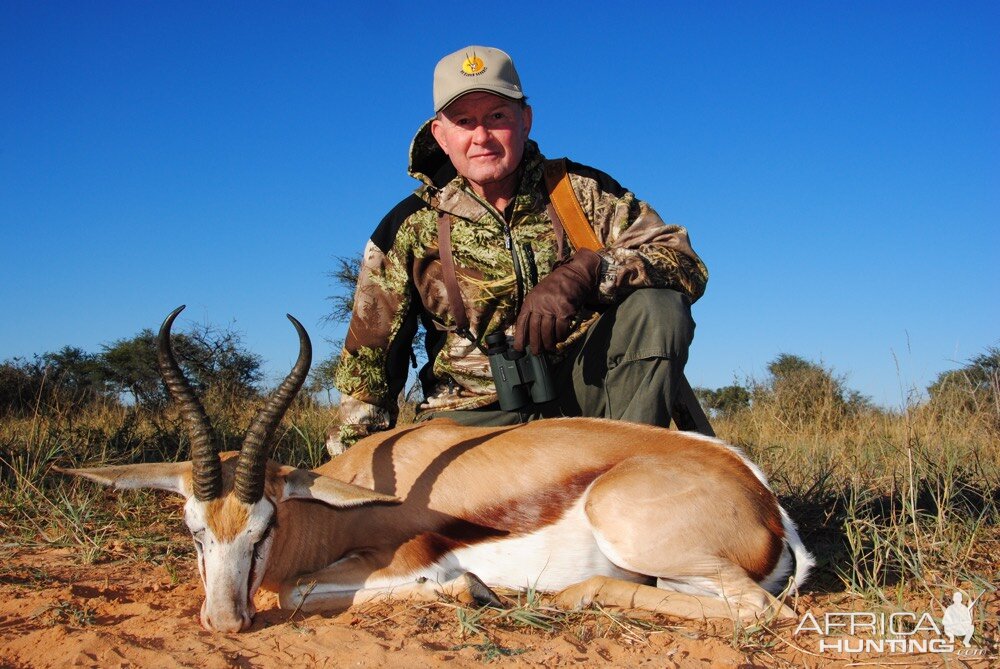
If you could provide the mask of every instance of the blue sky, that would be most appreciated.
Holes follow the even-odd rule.
[[[431,74],[438,57],[469,44],[495,45],[512,53],[535,111],[534,138],[549,157],[564,155],[607,171],[657,208],[666,220],[684,225],[712,273],[707,294],[694,308],[698,327],[687,374],[694,385],[717,387],[747,376],[763,377],[766,363],[783,351],[823,362],[848,377],[848,384],[886,405],[1000,341],[1000,274],[996,261],[1000,234],[1000,3],[848,2],[532,3],[377,3],[365,8],[332,3],[182,2],[35,2],[6,0],[0,14],[0,359],[77,346],[89,351],[157,324],[175,305],[188,304],[184,318],[238,328],[249,348],[264,356],[272,382],[293,363],[297,341],[283,314],[291,311],[311,330],[321,359],[344,329],[322,325],[334,256],[356,254],[383,215],[416,185],[404,172],[412,132],[431,114]]]

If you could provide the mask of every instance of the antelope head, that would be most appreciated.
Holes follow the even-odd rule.
[[[293,467],[281,467],[268,461],[268,442],[306,378],[311,360],[311,343],[303,326],[292,315],[287,316],[299,334],[300,350],[292,370],[249,425],[239,454],[219,454],[217,438],[206,412],[176,361],[170,342],[170,330],[183,305],[167,316],[160,329],[157,346],[158,367],[171,400],[178,405],[191,443],[191,460],[186,462],[127,465],[84,469],[54,469],[118,488],[152,488],[170,491],[185,496],[184,520],[194,540],[205,597],[200,614],[200,622],[206,629],[223,632],[239,632],[249,627],[255,614],[252,598],[264,579],[273,546],[282,530],[276,523],[276,506],[288,499],[312,499],[337,507],[347,507],[375,501],[393,502],[397,499]]]

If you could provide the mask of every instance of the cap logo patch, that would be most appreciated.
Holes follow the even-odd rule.
[[[473,53],[470,57],[469,55],[462,64],[462,73],[467,76],[477,76],[484,73],[486,69],[482,59]]]

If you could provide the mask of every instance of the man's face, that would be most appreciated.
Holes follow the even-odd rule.
[[[532,117],[530,107],[522,107],[519,103],[486,92],[474,92],[465,95],[448,105],[432,123],[431,130],[437,142],[448,156],[459,174],[466,178],[480,194],[491,185],[499,185],[514,174],[521,160],[530,129]]]

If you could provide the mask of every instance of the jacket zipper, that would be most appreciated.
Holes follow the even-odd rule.
[[[504,233],[505,245],[512,258],[515,281],[514,311],[515,317],[519,312],[524,297],[523,274],[518,255],[513,242],[512,233],[509,224],[504,217],[491,205],[476,194],[470,189],[468,192],[486,208],[501,224]]]
[[[523,275],[519,257],[513,243],[512,234],[508,223],[504,220],[503,227],[505,238],[505,244],[512,257],[516,290],[515,294],[514,313],[519,313],[524,296]]]

